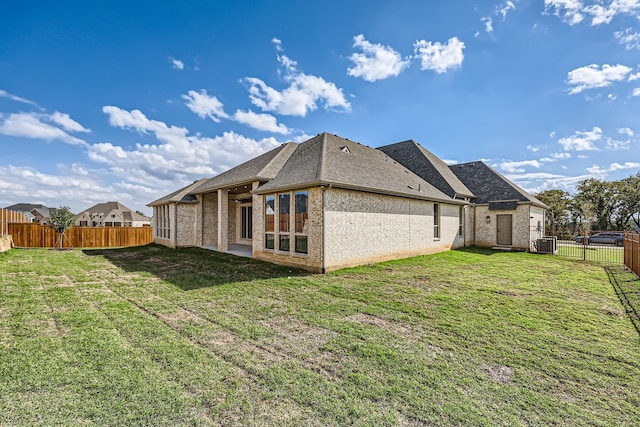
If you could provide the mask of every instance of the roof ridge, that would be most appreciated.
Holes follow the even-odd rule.
[[[285,148],[291,145],[295,145],[297,144],[291,141],[289,141],[282,144],[278,147],[276,148],[277,152],[264,166],[256,175],[257,176],[263,176],[264,171],[270,167],[275,161],[279,159],[280,154],[285,150]]]
[[[320,158],[318,163],[318,167],[316,171],[316,180],[322,180],[325,175],[326,153],[327,138],[328,134],[327,132],[324,132],[318,136],[320,136],[321,152]]]

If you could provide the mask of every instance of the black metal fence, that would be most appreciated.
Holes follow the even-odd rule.
[[[555,236],[545,236],[535,242],[536,251],[540,253],[552,253],[560,256],[588,261],[608,263],[617,263],[622,264],[625,259],[625,237],[623,232],[593,231],[587,236],[561,236],[560,238]]]

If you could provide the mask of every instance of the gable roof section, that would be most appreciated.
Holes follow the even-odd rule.
[[[195,195],[189,193],[209,179],[200,179],[159,199],[154,201],[147,204],[147,206],[156,206],[171,203],[192,203],[197,202]]]
[[[413,140],[408,140],[401,142],[381,147],[379,149],[434,186],[438,189],[452,198],[459,197],[473,198],[474,194],[460,180],[451,170],[446,163]]]
[[[33,209],[32,209],[30,213],[34,215],[35,218],[38,215],[42,217],[42,219],[46,219],[50,218],[50,215],[58,209],[55,208],[41,207],[37,207]],[[36,213],[33,212],[35,211]]]
[[[307,186],[326,185],[356,190],[414,198],[445,201],[453,201],[448,196],[379,150],[327,133],[323,133],[298,145],[277,176],[257,189],[254,193],[263,194],[269,192],[290,190]]]
[[[268,181],[276,176],[291,154],[296,148],[298,144],[290,142],[282,145],[272,150],[205,181],[200,185],[190,191],[189,194],[196,194],[210,192],[222,188],[253,181]]]
[[[541,207],[546,208],[547,206],[539,200],[528,193],[523,189],[481,161],[465,163],[448,166],[451,170],[475,195],[477,204],[485,204],[490,202],[503,201],[509,201],[528,202]]]

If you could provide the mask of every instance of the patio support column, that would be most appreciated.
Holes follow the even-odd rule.
[[[228,252],[228,235],[229,225],[228,223],[229,219],[228,208],[229,198],[227,192],[223,189],[218,189],[218,227],[217,246],[217,250],[221,252]]]
[[[264,232],[264,226],[263,222],[264,214],[264,208],[260,202],[263,198],[263,196],[253,194],[253,192],[257,190],[260,184],[259,180],[252,182],[252,225],[251,223],[252,231],[252,257],[256,257],[254,251],[258,248],[263,248],[264,246],[263,240]]]

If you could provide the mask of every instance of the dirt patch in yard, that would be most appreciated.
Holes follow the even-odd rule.
[[[481,365],[481,369],[492,381],[504,384],[508,384],[512,383],[515,373],[514,369],[510,367],[502,365],[486,365]]]
[[[408,328],[395,322],[373,315],[362,313],[356,313],[356,314],[346,317],[347,320],[354,321],[364,325],[374,326],[387,331],[404,338],[410,339],[416,335]]]

